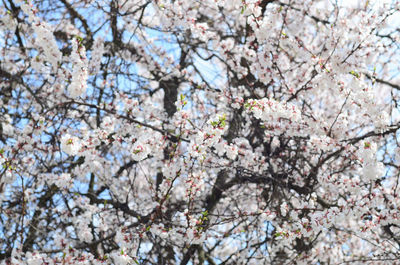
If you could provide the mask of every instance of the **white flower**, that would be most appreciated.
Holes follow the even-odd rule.
[[[163,239],[164,239],[168,237],[168,232],[164,231],[163,231],[158,235]]]
[[[71,97],[75,98],[80,96],[86,92],[87,85],[88,71],[88,64],[85,50],[84,46],[80,44],[78,38],[72,41],[73,50],[71,57],[72,57],[73,69],[71,84],[68,87],[68,91]]]
[[[280,141],[278,137],[274,137],[271,143],[271,148],[273,151],[278,147],[280,146]]]
[[[65,248],[67,245],[67,241],[66,243],[65,237],[59,234],[56,234],[54,237],[54,242],[55,246],[57,246],[59,248]]]
[[[238,152],[238,148],[234,145],[231,144],[228,148],[227,146],[226,154],[229,159],[234,160],[236,159]]]
[[[39,265],[43,264],[43,260],[41,256],[39,254],[35,253],[28,252],[26,255],[27,260],[26,260],[28,265]]]
[[[280,209],[282,216],[286,216],[288,210],[288,206],[286,202],[285,202],[281,204]]]
[[[64,189],[67,188],[72,185],[72,181],[70,175],[71,174],[64,173],[59,176],[55,177],[54,184],[60,188]]]
[[[92,234],[87,227],[83,229],[82,229],[79,234],[80,239],[84,241],[85,242],[91,242],[93,240],[93,236]]]
[[[241,105],[239,103],[235,102],[234,104],[233,102],[231,106],[236,109],[240,109]]]
[[[79,151],[81,147],[81,145],[80,140],[76,137],[72,136],[68,134],[65,134],[61,139],[61,150],[69,155],[76,155]]]
[[[142,143],[139,141],[134,144],[131,152],[132,154],[132,159],[134,159],[136,161],[140,161],[146,158],[151,151],[149,147],[146,143]]]
[[[105,51],[104,46],[104,40],[100,38],[97,38],[94,43],[91,53],[91,59],[89,63],[88,67],[91,71],[90,70],[91,74],[96,74],[100,71],[102,57]]]
[[[0,20],[6,27],[12,31],[14,31],[17,25],[16,21],[17,20],[13,18],[12,15],[8,14],[6,15],[4,15]]]
[[[221,156],[226,152],[225,147],[226,143],[222,141],[218,142],[216,145],[215,143],[215,148],[219,156]]]
[[[115,120],[112,118],[108,116],[104,118],[101,124],[101,127],[108,130],[109,131],[113,132],[115,127]]]
[[[115,252],[110,255],[112,258],[114,262],[114,264],[122,265],[131,264],[133,261],[133,259],[127,255],[122,252],[120,253],[115,253]]]
[[[37,41],[36,43],[43,49],[46,60],[50,62],[53,66],[55,68],[57,67],[62,58],[62,54],[58,48],[57,43],[53,34],[51,28],[47,23],[43,22],[36,22],[32,24],[32,26],[35,31],[37,35]]]

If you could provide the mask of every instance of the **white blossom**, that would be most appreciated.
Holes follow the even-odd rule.
[[[61,141],[61,150],[68,154],[69,155],[77,155],[81,147],[81,143],[78,137],[72,136],[68,134],[66,134],[62,136]]]
[[[81,43],[81,39],[73,39],[72,42],[73,51],[72,49],[72,64],[73,70],[71,83],[68,87],[68,91],[71,97],[75,98],[80,96],[86,92],[87,85],[88,71],[88,65],[85,48]]]

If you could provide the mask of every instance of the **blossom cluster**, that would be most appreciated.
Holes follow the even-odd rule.
[[[52,1],[51,7],[46,1],[4,1],[4,9],[0,11],[0,264],[289,264],[392,263],[399,260],[400,213],[399,181],[400,171],[398,132],[400,128],[398,102],[400,97],[397,73],[399,32],[396,26],[400,8],[399,3],[383,4],[378,1],[356,1],[358,5],[341,1],[284,0],[278,1],[239,0],[175,0]]]

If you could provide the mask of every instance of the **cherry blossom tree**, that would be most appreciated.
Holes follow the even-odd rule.
[[[271,0],[2,0],[0,12],[0,264],[369,264],[393,264],[400,261],[400,145],[397,135],[400,124],[399,102],[400,2],[391,1]]]

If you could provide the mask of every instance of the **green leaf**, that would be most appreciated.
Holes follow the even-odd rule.
[[[349,73],[352,75],[358,78],[361,76],[356,72],[353,70]]]
[[[140,153],[142,150],[141,149],[137,149],[132,151],[134,152],[132,153],[136,154]]]

